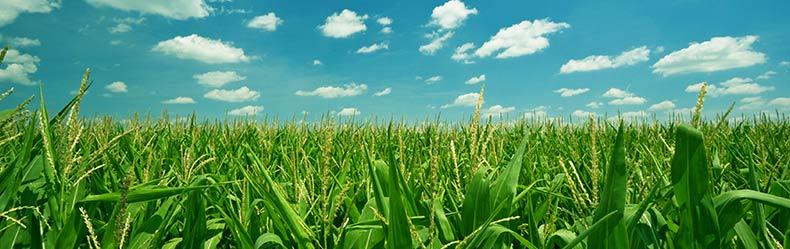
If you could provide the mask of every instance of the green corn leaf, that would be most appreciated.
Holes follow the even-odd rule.
[[[206,210],[206,204],[201,191],[191,191],[186,199],[184,204],[185,208],[184,217],[184,226],[183,241],[178,245],[182,248],[190,248],[203,249],[207,231],[206,216],[205,208]]]
[[[623,127],[621,123],[616,136],[615,143],[606,172],[603,191],[600,203],[593,217],[593,223],[598,222],[611,213],[618,213],[621,217],[624,213],[627,175],[625,153]],[[588,243],[590,248],[628,248],[628,236],[623,219],[610,219],[603,223],[600,229],[592,230]]]
[[[719,227],[716,213],[709,192],[710,180],[704,147],[703,134],[696,129],[686,125],[677,126],[675,153],[672,160],[672,181],[676,200],[680,208],[680,226],[678,232],[678,237],[674,242],[676,247],[693,249],[702,248],[708,248],[717,243],[719,232]]]
[[[213,187],[213,184],[208,186],[175,187],[161,188],[141,188],[128,191],[128,203],[132,203],[156,200],[173,196],[189,192]],[[79,202],[117,202],[120,198],[120,192],[114,192],[112,193],[94,195],[89,195]]]
[[[400,174],[398,167],[390,166],[389,171],[391,181],[389,189],[389,213],[387,218],[389,223],[387,229],[387,247],[395,249],[400,248],[412,248],[412,240],[407,216],[402,197],[401,189],[398,183],[398,175]],[[377,160],[375,164],[380,165],[385,164],[382,160]]]

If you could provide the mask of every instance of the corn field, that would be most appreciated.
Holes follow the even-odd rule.
[[[0,247],[7,248],[790,248],[790,120],[781,114],[732,119],[728,112],[710,120],[699,118],[705,92],[701,92],[695,116],[687,122],[680,117],[669,121],[637,120],[626,122],[595,118],[573,124],[554,119],[498,122],[475,115],[469,122],[448,123],[432,122],[415,123],[336,120],[329,116],[318,122],[197,121],[195,115],[182,119],[135,117],[125,120],[79,118],[80,101],[92,82],[87,71],[77,94],[65,107],[47,111],[43,96],[31,97],[15,109],[0,111]],[[38,109],[28,110],[31,101],[39,101]]]

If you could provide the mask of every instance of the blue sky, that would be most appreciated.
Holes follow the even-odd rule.
[[[0,89],[16,88],[13,95],[0,103],[0,109],[11,108],[30,95],[36,94],[41,81],[48,105],[62,105],[72,97],[86,68],[91,68],[94,83],[83,103],[84,116],[108,115],[124,119],[134,113],[158,115],[165,110],[178,116],[195,112],[203,118],[221,118],[251,114],[289,119],[294,115],[316,118],[323,114],[419,120],[440,114],[445,119],[458,120],[473,112],[477,92],[485,85],[484,113],[493,115],[585,117],[591,114],[664,117],[673,112],[685,113],[694,105],[700,81],[709,83],[705,112],[711,114],[724,111],[730,103],[736,102],[736,114],[766,111],[790,112],[790,14],[789,1],[457,1],[304,1],[180,0],[164,1],[102,0],[49,1],[45,0],[0,0],[0,41],[13,49],[0,68]]]

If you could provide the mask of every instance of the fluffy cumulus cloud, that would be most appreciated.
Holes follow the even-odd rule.
[[[5,65],[5,68],[0,68],[0,82],[7,82],[15,84],[28,85],[34,85],[35,83],[30,77],[30,75],[37,72],[37,66],[40,61],[40,59],[36,56],[21,53],[17,50],[9,49],[1,66]]]
[[[168,55],[174,56],[181,59],[189,59],[198,61],[209,64],[237,63],[250,61],[251,58],[247,56],[243,50],[235,47],[230,43],[203,37],[195,34],[187,36],[177,36],[171,39],[159,42],[152,50],[158,52]]]
[[[773,106],[785,108],[790,108],[790,98],[784,97],[779,97],[770,101],[769,104]]]
[[[633,65],[642,62],[647,61],[649,58],[650,50],[645,46],[644,46],[623,52],[619,55],[615,56],[601,55],[597,55],[589,56],[579,60],[572,59],[563,65],[562,66],[559,72],[565,74],[575,72],[583,72],[614,68]]]
[[[338,113],[337,111],[337,115],[342,116],[356,116],[361,114],[361,112],[356,108],[351,107],[349,108],[342,108]]]
[[[393,20],[391,18],[387,17],[381,17],[376,20],[378,24],[379,24],[383,26],[388,26],[392,24],[393,22]]]
[[[226,102],[232,102],[234,103],[257,100],[260,96],[260,93],[256,91],[252,90],[245,86],[240,87],[240,88],[233,90],[215,89],[208,92],[203,95],[206,98]]]
[[[60,7],[60,1],[38,0],[4,0],[0,2],[0,27],[13,23],[18,16],[23,13],[48,13],[55,9]]]
[[[601,96],[614,99],[608,102],[611,105],[639,105],[643,104],[647,101],[645,98],[637,96],[630,92],[621,89],[615,88],[611,88],[605,92],[605,93]]]
[[[495,57],[501,59],[506,58],[517,57],[532,54],[542,50],[549,46],[549,39],[545,36],[570,27],[570,25],[564,22],[556,23],[546,19],[532,21],[526,20],[506,28],[501,29],[479,48],[475,51],[475,55],[479,57],[487,57],[496,53]]]
[[[476,47],[474,43],[465,43],[455,49],[455,51],[451,57],[453,60],[464,63],[465,64],[472,64],[475,62],[471,60],[473,56],[474,55],[469,52]]]
[[[482,110],[482,114],[485,116],[490,116],[488,117],[496,116],[500,116],[513,111],[515,110],[515,107],[504,107],[500,105],[495,105],[488,108]]]
[[[452,103],[441,106],[441,108],[447,108],[457,106],[474,106],[478,103],[477,102],[480,97],[480,93],[469,93],[458,96]]]
[[[671,53],[665,56],[653,65],[653,72],[668,76],[678,74],[683,74],[701,72],[713,72],[726,70],[736,68],[747,67],[763,63],[767,60],[765,54],[752,50],[752,44],[759,40],[757,36],[732,37],[726,36],[724,37],[715,37],[707,41],[699,43],[695,42],[690,44],[688,47]]]
[[[386,88],[381,91],[374,93],[374,96],[382,96],[389,95],[391,93],[391,89],[392,88],[388,87]]]
[[[379,25],[383,26],[380,32],[386,34],[392,33],[393,32],[391,27],[389,27],[393,22],[393,20],[391,18],[387,17],[381,17],[376,20]]]
[[[754,96],[756,97],[749,97],[743,98],[740,100],[741,104],[740,103],[739,109],[744,110],[751,110],[762,109],[766,103],[766,102],[763,98],[759,96]]]
[[[255,17],[247,23],[247,28],[261,29],[267,31],[276,31],[277,27],[284,22],[281,18],[277,17],[275,13],[271,12],[267,14]]]
[[[774,71],[767,71],[762,74],[758,76],[757,75],[757,79],[769,79],[773,77],[777,73]]]
[[[706,85],[706,95],[716,97],[726,95],[754,95],[773,90],[776,88],[772,86],[765,86],[755,82],[750,78],[745,78],[735,77],[723,82],[722,82],[717,85]],[[687,92],[700,92],[703,83],[698,83],[687,86],[685,90]]]
[[[452,0],[446,2],[442,5],[436,7],[432,10],[430,25],[436,26],[442,29],[451,30],[460,27],[469,16],[478,14],[477,8],[469,8],[462,2],[458,0]]]
[[[644,118],[648,116],[648,113],[644,111],[631,111],[629,112],[624,112],[619,114],[619,117],[624,119],[627,120],[637,119]],[[615,119],[618,117],[613,117],[610,119]]]
[[[132,25],[137,25],[142,24],[145,20],[146,19],[142,17],[138,18],[134,18],[129,17],[125,18],[114,18],[114,20],[113,21],[117,24],[107,29],[111,33],[125,33],[133,30]]]
[[[675,108],[675,105],[672,101],[666,100],[652,105],[647,109],[650,111],[670,110]]]
[[[251,116],[256,115],[261,112],[263,111],[264,107],[262,106],[247,105],[240,108],[235,109],[231,110],[227,113],[228,115],[239,116]]]
[[[739,109],[744,110],[773,110],[777,109],[782,110],[790,110],[790,98],[785,97],[781,97],[775,98],[771,100],[766,100],[759,96],[753,97],[748,97],[740,99],[741,105],[740,103]]]
[[[340,13],[334,13],[326,18],[325,23],[318,27],[324,36],[335,38],[346,38],[356,33],[365,31],[367,28],[364,22],[368,17],[368,15],[359,15],[355,12],[344,8]]]
[[[598,102],[592,101],[594,102],[590,102],[584,106],[595,109],[599,108],[604,105],[602,102]]]
[[[12,47],[19,48],[33,47],[40,46],[41,42],[37,39],[30,38],[24,37],[13,37],[8,39],[7,40],[7,41]]]
[[[121,93],[128,92],[127,87],[127,85],[123,82],[119,81],[115,81],[105,86],[105,89],[110,92],[115,93]]]
[[[469,79],[464,83],[472,85],[477,84],[486,80],[486,76],[485,74],[481,74],[481,75],[473,77]]]
[[[166,104],[193,104],[197,102],[190,97],[186,97],[180,96],[172,99],[168,99],[161,102],[161,103]]]
[[[311,91],[297,90],[294,95],[301,96],[318,96],[327,99],[346,97],[350,97],[360,95],[364,93],[368,88],[368,86],[364,84],[357,84],[354,83],[342,86],[325,86],[319,87]]]
[[[156,1],[121,0],[86,0],[86,2],[95,7],[108,7],[125,11],[134,11],[146,14],[158,15],[172,19],[181,20],[192,18],[200,18],[207,17],[213,9],[203,0],[178,0]]]
[[[381,50],[385,50],[389,49],[389,47],[387,43],[378,43],[362,47],[357,50],[356,53],[361,54],[366,54],[375,52]]]
[[[454,34],[454,32],[447,32],[443,34],[435,33],[429,35],[432,39],[430,43],[420,46],[418,50],[422,53],[428,55],[433,55],[437,51],[443,47],[445,42],[451,38]]]
[[[193,78],[197,80],[198,84],[210,87],[217,88],[221,87],[228,83],[241,81],[246,79],[246,77],[238,74],[237,72],[231,71],[212,71],[207,73],[193,75]]]
[[[438,76],[433,76],[426,79],[425,82],[425,83],[429,84],[433,84],[438,82],[442,80],[442,76],[436,75]]]
[[[554,91],[556,93],[561,93],[559,94],[563,97],[570,97],[582,94],[587,92],[591,89],[587,88],[580,88],[576,89],[566,88],[561,88]]]
[[[524,114],[524,118],[529,119],[540,119],[547,118],[548,114],[546,110],[549,108],[545,106],[537,106],[539,107],[532,108],[528,110]]]
[[[576,110],[570,114],[574,117],[581,118],[588,118],[592,115],[595,115],[595,113],[581,110]]]

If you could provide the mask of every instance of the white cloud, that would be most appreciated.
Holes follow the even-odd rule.
[[[20,13],[49,13],[54,9],[60,7],[60,1],[38,0],[4,0],[0,2],[0,27],[13,23]]]
[[[757,52],[752,49],[752,44],[758,40],[757,36],[732,37],[726,36],[724,37],[715,37],[707,41],[699,43],[693,42],[686,48],[671,53],[665,56],[653,65],[653,72],[668,76],[676,74],[683,74],[699,72],[713,72],[731,69],[751,66],[764,63],[766,59],[763,53]]]
[[[528,111],[524,113],[524,118],[529,119],[539,119],[548,117],[548,113],[546,111],[548,108],[545,106],[540,106],[527,110]]]
[[[598,102],[592,101],[594,102],[590,102],[585,106],[587,107],[595,109],[599,108],[604,105],[603,104],[602,102]]]
[[[392,88],[388,87],[386,88],[381,91],[374,93],[374,96],[382,96],[389,95],[391,93],[391,89]]]
[[[381,33],[388,34],[393,32],[392,28],[390,27],[383,27],[380,31]]]
[[[344,8],[340,13],[334,13],[326,18],[325,23],[319,26],[324,36],[335,38],[346,38],[356,33],[365,31],[367,28],[364,22],[368,17],[368,15],[359,15],[355,12]]]
[[[232,110],[227,113],[228,115],[239,116],[252,116],[256,115],[262,111],[263,111],[264,107],[262,106],[258,106],[248,105],[234,110]]]
[[[739,108],[739,109],[744,110],[751,110],[762,109],[766,102],[762,97],[758,96],[754,97],[750,97],[742,98],[741,101],[743,103]]]
[[[277,15],[273,12],[268,13],[268,14],[255,17],[247,23],[247,27],[249,28],[262,29],[266,31],[276,31],[277,26],[281,25],[284,21],[280,18],[276,16]]]
[[[501,59],[506,58],[517,57],[532,54],[542,50],[549,46],[549,40],[545,36],[570,27],[570,25],[564,22],[558,23],[552,22],[546,19],[532,21],[526,20],[506,28],[501,29],[479,48],[475,51],[475,55],[479,57],[487,57],[495,53],[499,53],[495,57]]]
[[[34,39],[25,37],[13,37],[8,39],[8,43],[13,47],[19,48],[32,47],[39,46],[42,44],[41,43],[38,39]]]
[[[447,108],[457,106],[475,106],[477,102],[480,95],[479,93],[469,93],[458,96],[451,104],[446,104],[440,107],[443,108]]]
[[[180,96],[175,98],[162,101],[161,103],[166,104],[193,104],[197,102],[192,99],[193,98]]]
[[[722,82],[717,85],[708,85],[706,88],[706,95],[714,97],[725,95],[752,95],[774,90],[776,88],[772,86],[764,86],[759,84],[748,78],[735,77],[723,82]],[[685,90],[687,92],[699,92],[703,83],[698,83],[687,86]]]
[[[138,25],[143,23],[145,19],[145,18],[141,17],[139,18],[133,18],[129,17],[125,18],[114,18],[114,23],[115,21],[116,25],[107,29],[111,33],[125,33],[131,31],[133,29],[131,25]]]
[[[108,31],[111,33],[124,33],[128,32],[132,30],[132,27],[129,25],[124,23],[120,23],[115,26],[109,28]]]
[[[588,118],[592,115],[595,115],[595,113],[581,110],[575,110],[571,115],[578,118]]]
[[[200,18],[207,17],[213,9],[206,4],[204,0],[178,0],[156,1],[121,0],[87,0],[85,1],[95,7],[108,7],[125,11],[137,11],[144,14],[149,14],[160,15],[169,18],[179,20],[183,20],[191,18]]]
[[[776,75],[776,72],[774,71],[766,71],[766,72],[758,76],[757,75],[757,79],[769,79],[775,75]]]
[[[790,107],[790,98],[784,97],[779,97],[770,101],[769,104],[774,106],[785,107]]]
[[[475,44],[470,42],[471,43],[465,43],[455,49],[455,51],[451,57],[453,60],[461,62],[465,64],[471,64],[475,62],[471,60],[473,56],[470,52],[471,52],[471,50],[475,48]]]
[[[188,36],[177,36],[169,40],[159,42],[152,50],[161,53],[174,56],[181,59],[190,59],[209,64],[233,63],[248,62],[250,59],[242,49],[234,47],[231,43],[224,42],[220,40],[214,40],[193,34]]]
[[[504,107],[500,105],[495,105],[488,108],[481,110],[481,111],[484,116],[490,116],[488,117],[494,116],[498,116],[511,112],[515,110],[515,107]]]
[[[37,65],[40,61],[39,57],[26,54],[22,54],[17,50],[9,49],[4,60],[2,65],[6,65],[5,69],[0,69],[0,82],[6,82],[24,85],[34,85],[35,83],[30,79],[30,75],[37,72]]]
[[[620,114],[619,117],[623,118],[624,119],[632,119],[643,118],[648,116],[648,113],[644,111],[632,111],[630,112],[625,112]],[[615,118],[617,117],[613,117],[611,118]]]
[[[203,95],[206,98],[220,101],[237,103],[240,102],[250,101],[258,99],[260,97],[260,93],[256,91],[252,90],[245,86],[243,86],[238,89],[233,90],[215,89],[208,92]]]
[[[632,96],[633,94],[624,90],[622,90],[618,88],[610,88],[602,95],[603,97],[614,98],[621,98],[629,96]]]
[[[387,17],[381,17],[377,19],[377,23],[383,26],[388,26],[392,24],[393,22],[393,20],[391,18]]]
[[[575,72],[585,72],[605,69],[616,68],[633,65],[642,62],[647,61],[649,58],[650,50],[645,46],[644,46],[623,52],[619,55],[614,57],[606,55],[595,55],[586,57],[580,60],[573,59],[561,66],[560,73],[565,74]]]
[[[127,87],[127,85],[123,82],[119,81],[115,81],[105,87],[106,90],[115,93],[119,93],[128,92]]]
[[[321,65],[323,64],[320,60],[316,59],[314,59],[312,63],[312,65]]]
[[[565,88],[561,88],[554,91],[556,93],[561,93],[559,94],[563,97],[569,97],[579,95],[587,92],[591,89],[587,88],[581,88],[575,89]]]
[[[616,98],[608,102],[611,105],[637,105],[644,104],[647,100],[632,93],[627,91],[616,88],[611,88],[605,92],[602,96],[609,98]]]
[[[445,42],[451,38],[454,34],[454,32],[446,32],[446,33],[442,35],[434,34],[432,36],[433,38],[430,43],[420,46],[418,50],[422,53],[428,55],[433,55],[437,51],[443,47]]]
[[[364,54],[371,53],[375,52],[379,50],[385,50],[389,49],[389,47],[387,43],[377,43],[371,45],[362,47],[357,50],[356,53],[360,54]]]
[[[237,73],[233,71],[213,71],[211,72],[205,72],[207,73],[193,75],[193,78],[197,80],[199,84],[210,87],[217,88],[221,87],[228,83],[240,81],[246,79],[246,77],[242,76]]]
[[[469,84],[471,85],[476,84],[482,82],[486,80],[486,76],[485,74],[481,74],[481,75],[473,77],[469,79],[465,82],[465,84]]]
[[[436,75],[438,76],[433,76],[426,79],[425,82],[425,83],[429,84],[433,84],[442,80],[442,76],[440,76]]]
[[[781,66],[790,66],[790,61],[782,61],[778,64]]]
[[[363,84],[356,84],[352,83],[342,87],[332,86],[323,86],[310,91],[297,90],[294,95],[303,96],[317,96],[328,99],[334,98],[347,97],[355,96],[363,94],[367,89],[367,85]]]
[[[471,15],[476,15],[478,12],[476,8],[467,8],[465,4],[458,0],[450,0],[441,5],[434,8],[431,15],[431,21],[428,25],[437,26],[443,29],[449,30],[457,28],[462,25],[465,20]]]
[[[609,101],[608,103],[612,105],[638,105],[646,103],[646,99],[641,97],[635,96],[628,96],[630,97],[626,97]]]
[[[668,110],[676,108],[675,107],[675,105],[672,101],[666,100],[659,103],[651,105],[648,109],[650,111]]]
[[[361,114],[361,112],[356,108],[345,108],[341,109],[337,114],[337,115],[342,116],[356,116]]]

